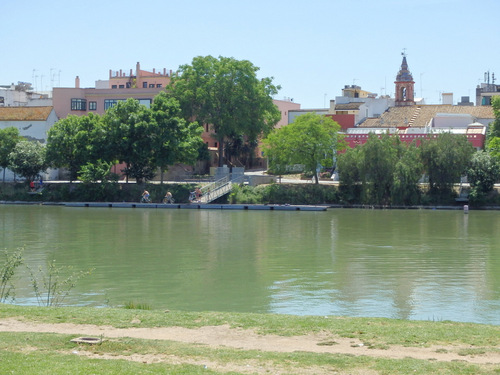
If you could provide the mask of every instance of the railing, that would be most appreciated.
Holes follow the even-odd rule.
[[[224,195],[229,193],[232,189],[232,183],[240,183],[244,181],[244,177],[243,175],[233,179],[231,175],[228,175],[216,181],[206,185],[201,188],[200,190],[202,194],[200,201],[202,203],[209,203],[218,198]]]

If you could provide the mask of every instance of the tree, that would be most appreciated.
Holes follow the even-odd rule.
[[[152,179],[155,174],[155,165],[153,145],[155,144],[155,130],[156,124],[153,119],[151,110],[145,106],[140,104],[138,100],[129,98],[124,102],[119,102],[111,108],[103,115],[103,119],[106,129],[110,150],[110,155],[119,162],[124,162],[126,165],[123,171],[127,178],[127,182],[129,177],[135,178],[139,182]]]
[[[421,196],[421,191],[418,184],[423,172],[423,166],[419,156],[419,152],[415,144],[413,143],[407,146],[401,143],[399,157],[394,169],[393,176],[393,184],[391,190],[391,202],[394,204],[398,204],[413,205],[418,204]]]
[[[486,152],[482,151],[478,151],[472,156],[470,164],[467,170],[467,175],[471,188],[470,196],[471,200],[478,201],[482,199],[486,194],[493,190],[494,185],[500,178],[500,164],[493,156]]]
[[[448,133],[443,133],[434,138],[427,139],[422,141],[419,149],[422,162],[429,179],[429,184],[431,193],[447,194],[452,192],[453,183],[458,183],[462,175],[464,175],[474,150],[472,146],[465,136],[461,136]]]
[[[85,116],[76,116],[72,115],[60,120],[52,126],[48,133],[46,157],[48,163],[55,167],[64,167],[68,169],[70,174],[70,181],[75,180],[82,167],[88,163],[92,163],[101,158],[105,158],[108,149],[104,146],[106,137],[103,131],[103,126],[100,116],[90,113]]]
[[[500,96],[494,96],[492,99],[492,105],[495,117],[495,120],[489,126],[487,135],[486,148],[489,153],[500,163]]]
[[[169,165],[179,163],[194,164],[198,156],[198,151],[203,144],[201,136],[203,128],[195,122],[189,123],[182,118],[179,104],[177,100],[169,95],[165,92],[162,92],[155,97],[151,108],[152,112],[152,116],[156,124],[153,137],[153,146],[155,164],[160,167],[161,173],[161,182],[163,182],[163,173]]]
[[[14,127],[8,127],[4,129],[0,129],[0,166],[3,170],[3,176],[2,181],[5,182],[5,171],[9,166],[10,161],[9,154],[14,150],[16,145],[22,138],[19,133],[18,129]]]
[[[414,144],[407,145],[401,142],[398,137],[385,134],[380,137],[372,133],[365,144],[348,150],[339,156],[339,187],[345,200],[349,202],[362,202],[370,204],[416,204],[420,198],[420,193],[418,182],[422,174],[422,165],[419,159],[418,151]]]
[[[39,173],[46,170],[48,166],[45,159],[45,148],[39,141],[31,141],[23,140],[18,142],[14,150],[9,154],[10,168],[17,174],[25,178],[29,181],[34,181]]]
[[[272,101],[272,96],[276,94],[280,87],[272,85],[272,78],[257,79],[256,73],[259,69],[248,61],[222,57],[216,58],[209,56],[203,57],[199,56],[194,58],[191,64],[182,65],[172,79],[168,89],[180,104],[184,118],[188,121],[196,120],[201,124],[211,124],[213,132],[213,136],[218,142],[219,157],[218,162],[219,166],[223,166],[224,156],[224,145],[227,138],[244,136],[248,142],[255,141],[262,134],[266,135],[277,123],[281,116],[279,111]]]
[[[394,177],[394,170],[398,157],[397,145],[394,143],[399,141],[399,138],[393,137],[388,134],[379,137],[373,133],[370,133],[367,142],[362,146],[363,152],[363,163],[361,169],[362,180],[364,184],[364,191],[367,201],[371,203],[386,204],[390,203],[390,196],[393,185]]]
[[[280,166],[281,169],[284,164],[303,164],[305,171],[313,174],[315,179],[315,183],[319,184],[318,171],[319,166],[333,163],[333,158],[339,148],[338,133],[340,126],[329,117],[312,113],[307,113],[296,118],[294,122],[279,129],[274,130],[264,142],[265,148],[264,154],[269,157],[272,167]]]
[[[344,200],[350,203],[358,202],[361,200],[362,188],[362,178],[361,173],[364,157],[363,151],[361,146],[353,148],[349,148],[343,153],[339,154],[337,165],[337,169],[339,174],[339,190]]]
[[[491,101],[495,119],[489,126],[487,138],[490,140],[494,138],[499,138],[500,136],[500,96],[494,96]]]
[[[291,137],[289,125],[280,129],[276,129],[269,134],[268,137],[263,140],[264,155],[268,160],[268,167],[269,171],[279,176],[281,183],[281,176],[287,172],[287,168],[292,164],[292,153],[286,140]]]

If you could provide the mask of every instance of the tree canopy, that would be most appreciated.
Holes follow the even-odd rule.
[[[443,133],[434,138],[426,139],[422,141],[419,149],[420,153],[420,157],[429,180],[429,185],[432,192],[439,193],[450,193],[454,183],[459,183],[461,175],[465,175],[466,169],[474,152],[474,148],[466,137],[449,133]]]
[[[264,152],[265,156],[269,158],[270,168],[283,174],[286,165],[297,164],[303,164],[305,171],[313,174],[316,183],[319,183],[318,170],[321,166],[329,166],[333,167],[333,161],[339,148],[339,142],[338,133],[340,126],[329,117],[313,113],[308,113],[297,117],[293,123],[273,131],[269,135],[263,142],[265,147]]]
[[[205,56],[194,57],[191,64],[182,65],[172,78],[168,90],[179,102],[184,118],[189,121],[195,120],[202,124],[208,124],[212,126],[213,136],[218,142],[219,157],[219,167],[223,164],[225,153],[224,143],[228,139],[244,136],[249,143],[253,142],[262,134],[267,134],[277,123],[280,119],[280,113],[272,100],[272,96],[278,93],[279,87],[272,84],[272,78],[265,78],[259,79],[256,74],[259,69],[247,60],[237,60],[233,58]]]
[[[5,182],[5,170],[9,167],[10,161],[9,157],[10,153],[14,150],[16,145],[22,138],[19,133],[18,129],[14,127],[8,127],[4,129],[0,129],[0,166],[3,170],[3,174],[2,181]]]
[[[422,167],[417,150],[414,144],[406,145],[397,138],[386,134],[379,136],[372,133],[365,144],[352,149],[348,149],[345,153],[340,155],[339,160],[340,189],[346,201],[351,202],[361,202],[371,204],[417,204],[419,199],[418,181],[422,175]]]
[[[64,167],[68,169],[70,174],[70,181],[75,180],[81,168],[88,163],[93,163],[100,159],[106,159],[105,155],[109,150],[106,146],[106,139],[102,121],[100,116],[90,113],[85,116],[78,116],[72,115],[60,120],[53,125],[48,132],[46,156],[48,164],[58,167]]]
[[[153,140],[154,162],[161,169],[163,182],[163,173],[167,168],[167,166],[180,162],[194,165],[199,155],[198,151],[203,144],[201,137],[202,127],[196,122],[188,122],[182,118],[179,104],[177,100],[169,95],[165,92],[161,92],[155,98],[151,108],[153,118],[156,124]]]
[[[182,118],[178,102],[164,91],[155,97],[151,108],[141,105],[137,100],[129,99],[123,102],[119,102],[102,116],[95,115],[91,113],[85,116],[70,116],[57,122],[48,132],[47,159],[54,167],[64,167],[69,168],[71,179],[76,179],[78,175],[86,180],[92,181],[99,177],[106,176],[105,170],[109,165],[124,162],[125,166],[124,172],[128,178],[135,178],[139,181],[152,179],[155,175],[158,167],[163,171],[170,165],[177,163],[192,163],[196,161],[202,140],[200,136],[202,128],[195,123],[188,123]]]
[[[39,141],[34,141],[22,140],[16,144],[15,148],[9,155],[9,159],[10,161],[9,166],[14,172],[30,181],[34,181],[39,174],[48,168],[45,157],[45,147]]]

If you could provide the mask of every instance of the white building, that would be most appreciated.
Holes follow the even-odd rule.
[[[0,129],[4,129],[9,127],[13,127],[18,129],[21,136],[32,141],[38,141],[43,144],[46,144],[48,131],[58,120],[53,107],[49,106],[43,107],[0,107]],[[47,180],[57,179],[57,170],[49,170],[42,177]],[[11,181],[15,178],[13,172],[7,169],[5,175],[5,181]],[[1,175],[3,176],[3,170]]]

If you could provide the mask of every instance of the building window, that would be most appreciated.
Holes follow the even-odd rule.
[[[105,99],[104,102],[104,109],[105,111],[114,106],[118,103],[119,100],[113,99]]]
[[[97,111],[97,102],[93,101],[90,101],[89,104],[89,110],[95,111],[96,109]]]
[[[149,84],[149,88],[154,88],[155,86],[155,84]]]
[[[152,100],[150,99],[135,99],[139,101],[139,104],[144,105],[148,108],[150,108]]]
[[[147,82],[143,82],[143,83],[142,87],[145,88],[149,87],[148,86],[148,83]]]
[[[119,88],[123,89],[124,87],[125,89],[125,85],[121,84],[120,86],[119,84]]]
[[[131,88],[131,82],[127,82],[126,84],[126,88]]]
[[[71,110],[78,111],[86,111],[86,99],[82,99],[72,98],[71,101]]]
[[[116,85],[112,85],[112,89],[116,89],[119,87]]]
[[[162,84],[157,84],[156,86],[157,88],[161,88],[162,86]]]

